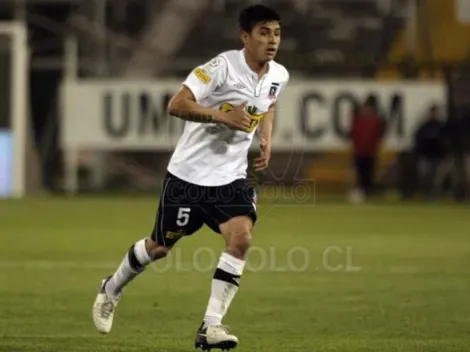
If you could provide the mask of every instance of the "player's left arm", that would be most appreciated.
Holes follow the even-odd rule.
[[[271,143],[271,140],[273,125],[275,109],[275,104],[272,104],[264,115],[259,124],[258,130],[258,134],[260,141],[263,139],[267,142]]]
[[[274,104],[269,107],[268,111],[264,115],[264,116],[261,120],[258,127],[258,134],[260,146],[260,150],[261,154],[255,161],[255,166],[254,164],[255,171],[262,171],[268,167],[271,154],[271,145],[273,124],[275,111],[275,106]]]
[[[268,167],[271,156],[272,133],[275,113],[275,105],[277,100],[287,85],[289,81],[289,75],[288,71],[284,69],[283,78],[281,81],[281,87],[278,93],[277,98],[271,105],[268,110],[264,115],[263,119],[259,122],[258,129],[258,135],[260,143],[260,156],[256,158],[254,167],[256,171],[262,171]]]

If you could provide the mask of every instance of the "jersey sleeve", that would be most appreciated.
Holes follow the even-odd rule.
[[[289,82],[290,76],[288,72],[287,71],[286,69],[283,85],[282,83],[279,93],[279,97],[282,94]]]
[[[289,82],[290,76],[288,72],[285,68],[283,68],[282,77],[280,80],[280,84],[279,91],[276,95],[276,96],[271,106],[276,104],[276,103],[288,84]]]
[[[208,62],[195,68],[188,76],[182,84],[186,86],[191,90],[196,100],[199,101],[205,98],[222,86],[225,82],[228,74],[228,69],[226,60],[222,56],[217,56]]]

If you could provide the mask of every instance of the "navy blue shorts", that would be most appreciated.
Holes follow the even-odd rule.
[[[257,218],[256,209],[256,195],[254,187],[245,179],[238,179],[227,185],[209,187],[192,184],[182,180],[168,172],[164,180],[163,189],[157,213],[155,225],[152,234],[152,239],[160,245],[173,246],[181,237],[191,235],[197,231],[205,224],[215,232],[220,233],[219,225],[235,217],[242,216],[249,216],[255,224]]]

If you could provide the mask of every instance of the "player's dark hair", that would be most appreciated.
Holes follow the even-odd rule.
[[[257,23],[272,21],[276,21],[281,22],[281,19],[278,13],[274,10],[264,5],[258,4],[244,8],[240,13],[239,18],[239,26],[242,31],[251,32]]]

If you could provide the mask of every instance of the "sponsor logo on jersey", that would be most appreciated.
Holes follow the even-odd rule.
[[[246,112],[250,115],[252,119],[250,129],[249,127],[248,132],[252,132],[257,126],[261,120],[264,116],[264,114],[258,114],[258,108],[254,106],[247,106],[246,108]],[[233,109],[233,105],[229,103],[224,103],[220,106],[220,110],[226,112],[230,111]]]
[[[165,235],[166,238],[169,239],[177,240],[184,236],[184,232],[181,230],[176,231],[178,232],[171,231],[167,231]]]
[[[235,86],[234,87],[239,90],[244,89],[247,87],[243,84],[241,83],[237,83],[233,85]]]
[[[202,81],[204,84],[208,84],[211,80],[210,76],[207,73],[203,68],[196,68],[194,71],[194,73],[198,79]]]

